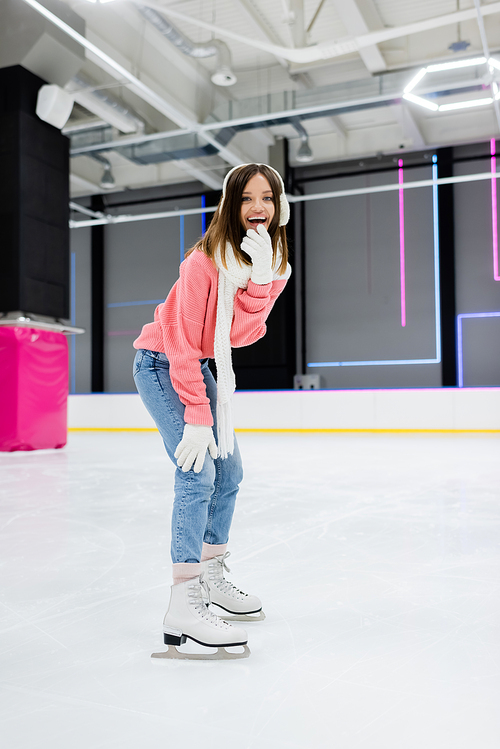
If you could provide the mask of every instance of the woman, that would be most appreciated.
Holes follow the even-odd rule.
[[[260,339],[266,332],[265,321],[290,275],[285,227],[289,217],[289,208],[280,174],[265,164],[247,164],[233,168],[225,178],[220,202],[205,236],[188,252],[180,267],[180,278],[174,285],[165,302],[157,307],[153,322],[145,325],[134,346],[138,350],[134,364],[134,379],[142,400],[157,425],[169,456],[176,466],[171,549],[173,576],[170,605],[164,620],[164,642],[170,645],[180,645],[188,638],[210,647],[246,645],[247,633],[217,617],[208,609],[206,592],[211,603],[240,618],[261,612],[262,606],[259,598],[241,592],[224,578],[226,551],[235,502],[242,476],[241,460],[232,424],[231,401],[235,383],[231,360],[231,346],[246,346]],[[216,358],[217,384],[210,372],[207,361]]]

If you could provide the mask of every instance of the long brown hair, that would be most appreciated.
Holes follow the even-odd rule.
[[[284,273],[287,267],[288,251],[285,226],[279,226],[281,183],[274,171],[265,164],[248,164],[234,171],[230,176],[226,186],[225,197],[221,197],[219,203],[209,227],[204,235],[186,254],[186,258],[193,250],[200,250],[214,261],[215,252],[219,246],[222,263],[227,267],[225,255],[227,241],[231,244],[236,260],[242,265],[251,265],[249,258],[240,248],[241,242],[246,233],[241,223],[241,214],[242,194],[249,180],[257,174],[262,174],[268,181],[272,191],[272,195],[275,211],[268,230],[271,238],[273,250],[273,267],[277,259],[278,251],[281,251],[281,262],[277,270],[280,275]]]

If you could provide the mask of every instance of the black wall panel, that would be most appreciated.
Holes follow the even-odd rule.
[[[40,120],[35,113],[38,89],[46,82],[19,66],[0,70],[0,312],[20,311],[57,318],[69,319],[69,141],[58,129]]]

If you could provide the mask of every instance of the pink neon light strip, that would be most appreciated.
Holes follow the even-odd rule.
[[[404,219],[404,200],[403,177],[403,160],[399,159],[399,189],[399,220],[400,242],[400,276],[401,298],[401,323],[402,327],[406,327],[406,306],[405,283],[405,242]]]
[[[498,234],[498,218],[497,195],[497,179],[492,176],[491,183],[492,219],[493,256],[493,273],[495,281],[500,281],[499,268]],[[496,143],[494,137],[490,141],[491,165],[491,173],[496,175]]]

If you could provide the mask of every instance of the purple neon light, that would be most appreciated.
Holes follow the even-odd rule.
[[[492,220],[493,255],[493,273],[495,281],[500,281],[499,268],[498,234],[498,217],[497,194],[497,178],[492,176],[491,183]],[[491,165],[491,174],[496,176],[496,142],[493,137],[490,141]]]
[[[398,165],[399,189],[399,222],[400,244],[400,278],[401,300],[401,323],[402,327],[406,327],[406,306],[405,283],[405,243],[404,220],[404,199],[403,176],[403,160],[399,159]]]
[[[465,313],[457,315],[457,352],[458,374],[458,387],[463,388],[464,386],[464,375],[463,352],[463,331],[462,320],[464,319],[500,317],[500,311],[494,311],[496,312],[474,313]]]

